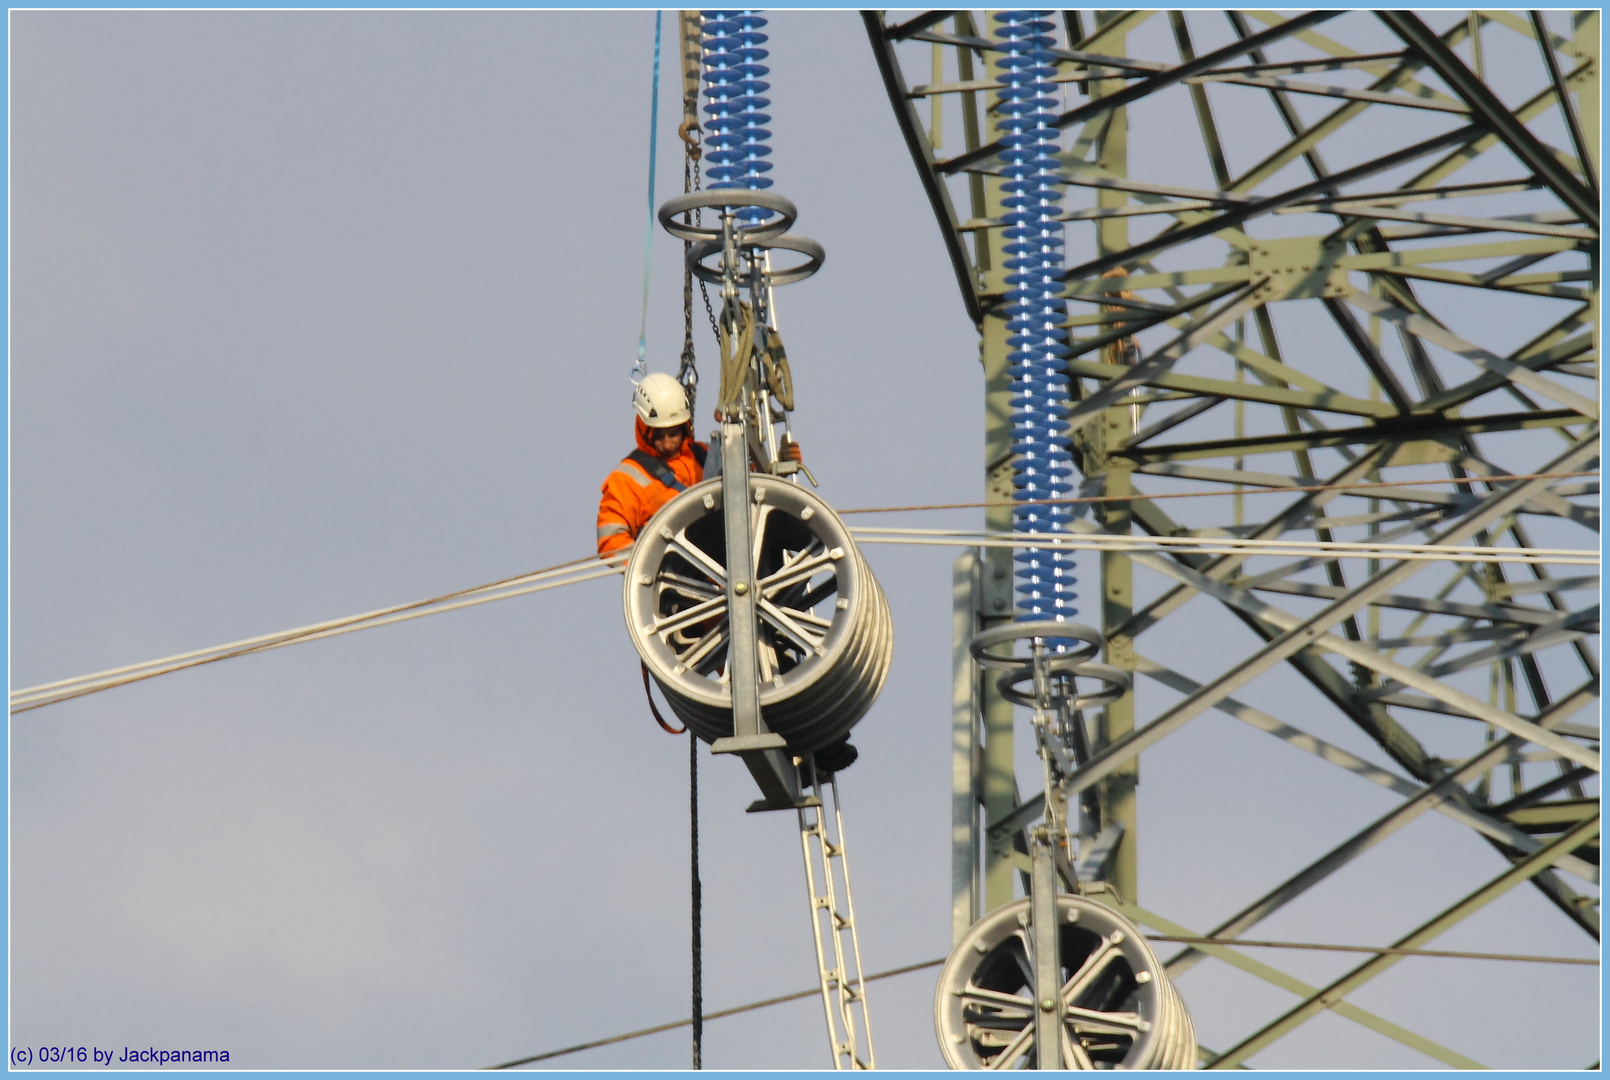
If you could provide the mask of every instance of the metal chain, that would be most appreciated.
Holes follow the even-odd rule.
[[[714,337],[719,344],[720,330],[713,309],[712,303],[708,294],[707,282],[700,278],[699,288],[710,326]],[[700,187],[700,166],[696,159],[694,165],[694,183],[695,191]]]
[[[693,336],[692,273],[687,258],[692,243],[684,241],[683,303],[684,325],[684,340],[678,377],[687,395],[690,415],[696,413],[696,403],[698,376]],[[684,193],[694,191],[699,148],[684,132],[686,148],[684,160]],[[689,215],[684,214],[685,222]]]
[[[692,270],[687,258],[692,243],[684,242],[684,281],[683,296],[684,318],[684,343],[678,379],[683,385],[688,396],[690,411],[695,409],[698,377],[692,327],[693,316],[692,299]],[[696,125],[690,129],[685,125],[680,132],[686,145],[684,164],[684,192],[693,192],[702,189],[702,148],[696,136],[691,133],[700,131]],[[720,332],[705,282],[700,279],[699,290],[713,336],[719,345]],[[697,226],[702,225],[702,210],[694,209],[691,215],[691,223]],[[684,214],[684,221],[689,221],[689,215]]]

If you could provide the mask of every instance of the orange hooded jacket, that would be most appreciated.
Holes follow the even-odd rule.
[[[660,508],[679,493],[652,476],[637,462],[628,457],[602,483],[597,523],[597,551],[603,556],[630,546],[641,529]],[[683,486],[692,486],[702,480],[704,471],[701,460],[708,451],[708,445],[694,441],[690,436],[676,455],[663,461]],[[657,458],[647,438],[648,427],[639,417],[635,423],[636,441],[639,450]]]

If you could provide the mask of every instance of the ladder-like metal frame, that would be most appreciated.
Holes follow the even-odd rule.
[[[835,1070],[875,1069],[875,1059],[846,851],[844,828],[836,777],[815,784],[816,804],[797,809],[821,993]],[[820,796],[824,787],[831,793],[831,814]]]

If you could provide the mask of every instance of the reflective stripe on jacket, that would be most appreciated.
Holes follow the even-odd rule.
[[[627,457],[606,477],[602,485],[597,522],[597,550],[601,556],[628,547],[648,520],[678,493],[652,476],[637,462]],[[692,486],[703,479],[703,469],[694,453],[695,446],[706,449],[705,445],[688,438],[679,452],[664,463],[684,486]],[[647,438],[648,429],[640,418],[634,423],[638,450],[653,455],[653,449]]]

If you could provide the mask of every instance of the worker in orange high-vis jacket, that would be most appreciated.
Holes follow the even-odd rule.
[[[672,376],[658,373],[645,376],[638,385],[633,401],[638,415],[635,424],[637,447],[604,479],[597,521],[597,546],[600,557],[628,548],[653,515],[681,492],[703,480],[709,445],[693,440],[691,411],[684,389]],[[824,777],[848,767],[859,755],[847,738],[814,754],[818,776]],[[782,459],[803,463],[800,448],[791,438],[785,438],[779,452]]]
[[[638,419],[635,424],[637,447],[607,476],[602,486],[597,522],[597,546],[600,557],[629,547],[648,520],[676,495],[704,479],[709,446],[693,439],[691,409],[682,384],[667,374],[655,373],[642,378],[633,397]],[[787,437],[779,448],[781,459],[803,463],[800,447]],[[712,463],[712,477],[719,471],[719,458]]]
[[[693,439],[691,413],[685,391],[676,379],[664,373],[647,374],[639,383],[633,399],[637,414],[635,426],[637,447],[603,481],[597,520],[597,550],[601,557],[628,547],[655,512],[681,492],[703,479],[708,446]]]

